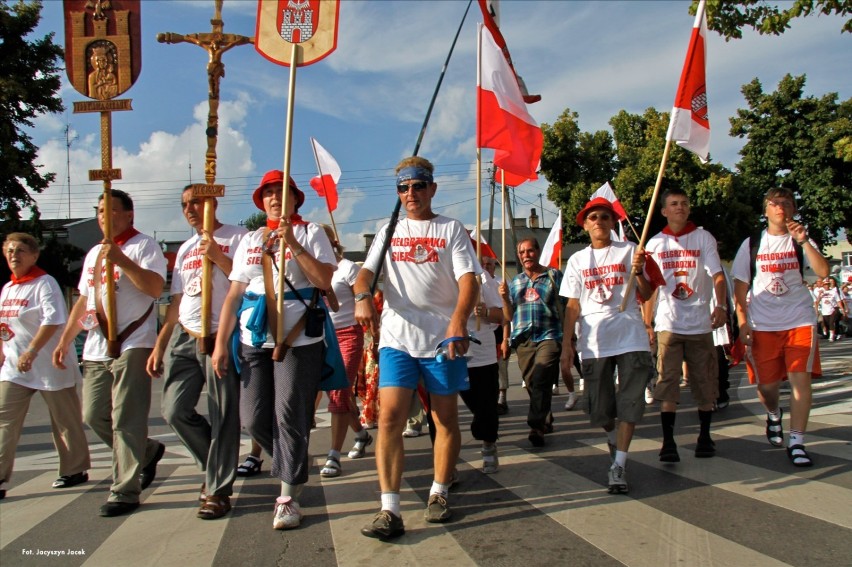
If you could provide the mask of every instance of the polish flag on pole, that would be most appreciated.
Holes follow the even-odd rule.
[[[531,179],[536,173],[543,146],[543,136],[540,126],[528,112],[513,72],[506,59],[487,29],[480,28],[480,51],[481,65],[477,97],[477,148],[495,148],[494,164],[508,172]]]
[[[341,176],[341,170],[338,164],[328,151],[324,148],[311,136],[311,141],[319,174],[310,180],[310,184],[316,191],[320,197],[325,197],[328,209],[331,212],[337,208],[338,200],[337,183]]]
[[[706,43],[707,27],[705,11],[705,0],[701,0],[698,6],[689,46],[676,95],[666,139],[675,142],[680,146],[696,154],[702,162],[706,164],[709,154],[710,128],[708,117],[705,71],[706,67]]]
[[[484,24],[491,33],[497,45],[501,50],[505,57],[517,81],[524,100],[528,105],[542,100],[540,95],[530,95],[522,78],[517,73],[514,68],[506,42],[499,27],[500,19],[500,9],[498,0],[480,0],[478,1],[483,17]]]
[[[558,269],[561,269],[560,266],[562,242],[562,211],[560,209],[556,219],[545,243],[544,243],[539,261],[542,265]]]

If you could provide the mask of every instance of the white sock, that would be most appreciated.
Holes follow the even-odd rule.
[[[799,445],[804,445],[804,432],[794,430],[790,430],[788,434],[788,447]]]
[[[503,391],[501,391],[498,396],[498,403],[505,403],[506,401],[506,393]]]
[[[356,433],[356,439],[361,440],[366,440],[368,435],[368,431],[366,429],[362,429]]]
[[[448,495],[450,484],[442,484],[434,480],[432,486],[430,490],[430,496],[433,494],[438,494],[444,497]]]
[[[400,506],[400,496],[398,492],[383,492],[381,495],[381,499],[382,509],[391,512],[397,517],[401,515]]]
[[[768,419],[769,419],[774,422],[780,421],[781,417],[780,410],[780,408],[773,412],[767,412]]]
[[[613,430],[606,432],[608,440],[608,442],[612,445],[617,445],[617,431],[614,427]]]
[[[329,459],[333,458],[339,461],[341,455],[339,451],[332,449],[328,451],[328,457]]]
[[[623,451],[617,450],[615,455],[614,464],[625,468],[627,456],[627,451]]]

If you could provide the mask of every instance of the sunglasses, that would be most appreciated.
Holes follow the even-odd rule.
[[[403,194],[407,193],[410,189],[418,192],[423,191],[429,186],[429,183],[425,181],[418,181],[410,184],[398,184],[397,189],[398,193]]]
[[[611,220],[612,216],[608,213],[590,213],[586,218],[592,222],[596,222],[597,220],[606,221]]]

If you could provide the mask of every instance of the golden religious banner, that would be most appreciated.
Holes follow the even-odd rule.
[[[130,100],[114,99],[125,92],[134,84],[141,70],[141,35],[140,0],[64,0],[65,32],[65,55],[66,71],[73,87],[81,94],[94,100],[74,103],[74,113],[100,112],[101,168],[89,171],[89,179],[103,181],[103,204],[106,211],[112,210],[111,180],[121,179],[121,170],[112,166],[112,112],[132,110]],[[110,357],[117,358],[120,353],[117,324],[117,310],[114,279],[107,276],[105,286],[107,328],[105,332]],[[104,215],[103,239],[112,240],[111,215]],[[113,263],[105,259],[104,269],[107,274],[113,274]]]
[[[135,82],[141,70],[140,0],[64,0],[65,26],[65,49],[66,71],[72,86],[83,95],[96,100],[112,99],[127,91]]]

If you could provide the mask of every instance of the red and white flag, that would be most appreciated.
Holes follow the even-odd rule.
[[[710,128],[708,117],[705,71],[706,67],[706,44],[707,26],[705,12],[705,0],[702,0],[699,4],[683,69],[676,95],[666,139],[674,141],[680,146],[696,154],[702,162],[706,164],[709,154]]]
[[[540,126],[528,112],[519,87],[511,68],[488,30],[484,28],[480,30],[481,64],[477,101],[477,147],[495,149],[494,164],[508,172],[531,179],[536,173],[543,146],[543,136]]]
[[[627,239],[624,230],[623,221],[627,219],[627,214],[614,192],[610,183],[606,182],[590,196],[589,201],[599,197],[603,197],[612,203],[615,211],[618,217],[617,219],[619,227],[619,232],[613,230],[611,234],[612,239],[618,241],[626,241]]]
[[[491,33],[497,45],[501,50],[505,57],[517,81],[524,100],[528,105],[542,100],[540,95],[530,95],[522,78],[517,73],[514,68],[506,42],[499,27],[500,15],[499,0],[479,0],[479,4],[483,17],[484,24]]]
[[[319,175],[310,179],[310,185],[315,189],[319,196],[325,198],[330,212],[334,211],[337,207],[338,203],[337,183],[341,176],[341,170],[338,164],[328,151],[324,148],[312,137],[311,142],[313,148],[318,171]]]
[[[505,184],[507,186],[512,187],[516,187],[528,181],[539,179],[535,172],[532,177],[526,177],[521,175],[517,175],[504,170],[498,166],[495,170],[495,178],[496,182]]]
[[[543,245],[539,263],[545,266],[560,269],[560,254],[562,246],[562,212],[561,208],[546,241]]]
[[[613,188],[609,182],[606,182],[590,196],[589,201],[599,197],[603,197],[612,203],[615,210],[618,215],[618,220],[622,221],[627,218],[627,214],[614,192]]]

